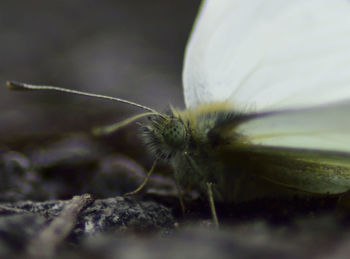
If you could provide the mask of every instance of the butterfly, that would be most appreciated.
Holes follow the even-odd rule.
[[[172,109],[168,115],[147,107],[117,98],[98,95],[50,86],[38,86],[21,83],[7,82],[8,87],[14,89],[55,90],[110,99],[140,107],[147,111],[103,130],[106,134],[143,117],[149,117],[148,123],[142,123],[142,136],[148,149],[153,152],[157,160],[167,160],[173,169],[175,182],[182,189],[195,189],[208,198],[214,220],[218,224],[214,201],[233,202],[249,201],[259,198],[273,198],[290,197],[294,195],[339,195],[350,190],[350,2],[346,0],[283,0],[252,0],[248,1],[228,0],[205,0],[201,4],[185,53],[183,73],[183,86],[186,110]]]

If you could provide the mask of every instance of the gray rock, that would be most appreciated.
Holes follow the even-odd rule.
[[[98,235],[104,235],[112,233],[122,233],[126,231],[131,232],[147,233],[151,232],[168,233],[174,226],[174,220],[170,209],[151,201],[140,201],[130,198],[118,197],[94,201],[90,195],[86,194],[81,196],[75,196],[72,200],[66,201],[60,201],[38,202],[29,201],[3,204],[0,205],[0,256],[17,255],[37,257],[51,257],[58,253],[58,248],[70,244],[80,245],[81,240]]]

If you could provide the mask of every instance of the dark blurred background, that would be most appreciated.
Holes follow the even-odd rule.
[[[146,105],[161,111],[167,111],[169,103],[178,108],[184,108],[181,81],[181,75],[184,50],[200,1],[176,0],[178,1],[110,0],[91,1],[87,0],[41,0],[15,1],[5,0],[0,2],[0,194],[3,201],[30,199],[69,198],[73,195],[85,192],[89,192],[99,197],[108,197],[126,192],[138,186],[154,159],[145,149],[137,137],[137,125],[132,125],[110,136],[104,137],[94,137],[89,133],[92,128],[117,122],[143,111],[128,105],[85,97],[54,92],[16,92],[8,90],[4,84],[8,80],[37,84],[53,85],[123,98]],[[139,177],[128,190],[116,171]]]
[[[194,1],[180,0],[175,1],[111,0],[92,1],[86,0],[51,0],[5,1],[0,2],[0,94],[0,130],[1,142],[5,144],[34,135],[53,134],[78,130],[88,130],[93,126],[111,123],[140,111],[129,106],[84,97],[70,96],[58,93],[20,92],[12,92],[6,89],[5,80],[12,80],[30,83],[54,85],[124,98],[165,111],[170,103],[176,107],[183,108],[183,100],[181,84],[181,75],[183,55],[186,42],[199,5],[199,0]]]

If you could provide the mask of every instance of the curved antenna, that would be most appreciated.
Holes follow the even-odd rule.
[[[97,94],[68,89],[66,88],[52,86],[40,85],[35,85],[24,83],[9,81],[7,81],[6,84],[7,87],[12,90],[49,90],[63,92],[74,94],[87,96],[110,100],[131,105],[151,112],[160,115],[160,113],[153,109],[143,105],[138,104],[133,102],[118,98]]]

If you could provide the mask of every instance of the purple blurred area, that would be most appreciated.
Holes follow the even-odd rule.
[[[40,0],[16,1],[2,0],[0,6],[0,146],[9,145],[35,136],[40,140],[42,136],[81,131],[88,131],[95,126],[108,124],[127,117],[131,114],[136,114],[139,110],[125,105],[88,98],[57,93],[31,92],[11,92],[5,86],[6,79],[29,83],[53,85],[114,96],[134,101],[165,112],[169,103],[177,107],[183,108],[181,77],[182,63],[184,50],[200,1],[192,1],[180,0],[176,1],[110,0],[93,1],[85,0],[73,0],[69,1],[53,0],[48,1]]]

